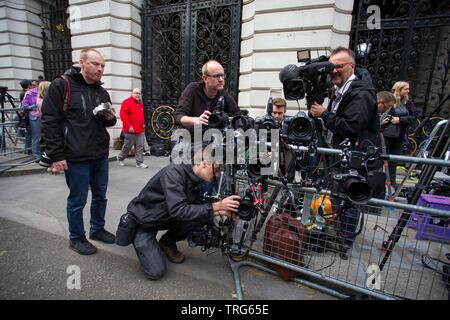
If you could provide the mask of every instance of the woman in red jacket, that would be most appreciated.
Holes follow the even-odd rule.
[[[120,111],[120,116],[123,125],[122,130],[125,136],[124,144],[120,154],[117,157],[120,166],[125,166],[124,160],[127,156],[133,145],[135,145],[135,151],[136,167],[141,168],[147,168],[148,166],[143,162],[144,136],[144,117],[143,104],[141,101],[141,90],[137,88],[133,89],[131,97],[125,99],[122,103]]]

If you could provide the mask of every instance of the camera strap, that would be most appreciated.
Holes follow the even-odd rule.
[[[68,108],[70,100],[70,82],[67,76],[63,75],[61,75],[61,79],[62,78],[64,82],[64,86],[63,103],[63,109],[65,112],[66,113],[68,112]]]

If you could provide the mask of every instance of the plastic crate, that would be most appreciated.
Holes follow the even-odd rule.
[[[445,218],[434,218],[429,214],[424,214],[412,212],[406,226],[417,230],[416,237],[417,240],[426,239],[437,241],[441,241],[450,242],[450,227]],[[422,194],[416,205],[420,206],[448,211],[450,212],[450,197],[433,195]]]

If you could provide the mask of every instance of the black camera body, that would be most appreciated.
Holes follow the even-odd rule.
[[[202,247],[202,251],[205,251],[210,248],[218,248],[220,244],[220,231],[215,227],[211,225],[204,225],[190,233],[187,238],[188,245],[192,248],[198,246]]]
[[[219,99],[211,113],[208,120],[208,124],[210,128],[212,128],[222,130],[226,128],[230,123],[229,116],[225,113],[224,108],[224,97],[220,95]]]
[[[266,115],[259,117],[255,118],[255,127],[258,131],[261,129],[265,129],[269,131],[269,130],[273,129],[277,129],[279,128],[279,124],[278,120],[269,114],[266,114]]]
[[[254,119],[248,115],[248,110],[241,110],[241,113],[233,117],[231,122],[231,126],[234,130],[238,130],[240,129],[244,131],[251,129],[255,127],[255,119]]]
[[[250,190],[247,190],[244,195],[240,201],[238,211],[239,218],[245,221],[250,221],[256,214],[255,199],[253,195]]]
[[[308,117],[305,112],[298,112],[297,115],[290,117],[285,116],[284,120],[281,127],[281,137],[288,143],[296,145],[308,144],[311,140],[313,136],[315,127],[313,119]]]
[[[332,184],[331,191],[332,195],[338,199],[345,200],[349,200],[352,202],[359,204],[365,204],[372,196],[373,191],[371,186],[367,182],[366,178],[359,174],[356,169],[350,169],[346,172],[342,173],[332,173]]]

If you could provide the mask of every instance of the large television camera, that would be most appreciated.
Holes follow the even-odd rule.
[[[312,103],[316,102],[320,104],[323,103],[324,99],[330,95],[332,86],[330,74],[335,66],[329,62],[327,56],[321,56],[315,59],[306,59],[306,64],[300,67],[294,64],[290,64],[282,68],[279,74],[279,78],[283,86],[283,90],[286,100],[300,100],[306,97],[308,109],[309,109]]]

